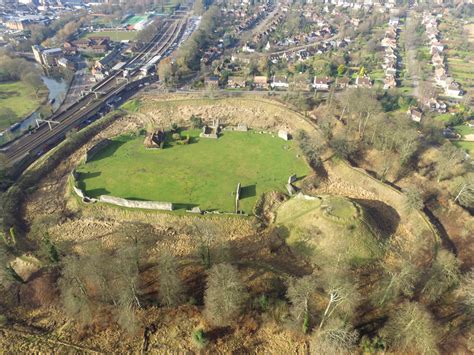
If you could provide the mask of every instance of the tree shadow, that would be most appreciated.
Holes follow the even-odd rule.
[[[206,332],[206,337],[213,343],[219,339],[229,335],[233,332],[232,328],[229,326],[225,326],[227,327],[218,327]]]
[[[241,187],[240,194],[240,200],[247,198],[254,197],[256,196],[256,186],[254,183],[253,185],[249,185],[247,186]]]

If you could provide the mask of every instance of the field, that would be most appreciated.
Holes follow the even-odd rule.
[[[37,99],[34,92],[33,88],[19,81],[17,82],[0,83],[0,108],[5,108],[10,109],[14,112],[16,116],[10,117],[0,117],[0,130],[6,129],[12,124],[20,120],[40,106],[41,102],[41,98]]]
[[[197,206],[205,210],[233,211],[236,187],[240,181],[242,187],[240,209],[250,214],[257,199],[263,192],[275,190],[285,191],[285,185],[289,176],[294,173],[300,178],[308,173],[309,169],[302,157],[297,157],[298,152],[292,141],[288,142],[268,134],[260,134],[253,132],[225,132],[218,140],[198,138],[199,131],[182,132],[183,137],[189,133],[192,138],[190,145],[171,145],[162,150],[146,150],[143,145],[144,136],[123,135],[113,140],[113,144],[97,154],[91,161],[79,168],[79,185],[88,196],[95,197],[105,194],[131,199],[173,202],[177,209]]]
[[[105,36],[110,37],[111,40],[114,41],[118,42],[124,40],[134,40],[136,37],[138,32],[136,31],[100,31],[98,32],[90,32],[85,35],[86,38],[98,36]]]

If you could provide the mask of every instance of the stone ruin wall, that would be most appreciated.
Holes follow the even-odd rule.
[[[97,199],[91,198],[86,195],[81,189],[77,187],[77,181],[78,175],[75,169],[71,172],[73,183],[72,187],[75,194],[80,197],[83,202],[101,202],[115,205],[129,208],[133,208],[154,210],[158,210],[173,211],[173,205],[171,202],[149,201],[141,201],[129,200],[113,196],[102,195]]]
[[[173,211],[173,204],[169,202],[149,201],[141,201],[129,200],[112,196],[102,195],[99,197],[99,201],[102,202],[130,208],[135,208],[155,210],[160,210]]]

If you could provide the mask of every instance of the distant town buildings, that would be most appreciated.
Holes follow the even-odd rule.
[[[435,73],[434,78],[436,85],[442,88],[446,96],[459,97],[463,95],[463,91],[460,84],[455,81],[448,73],[444,53],[444,45],[439,40],[440,35],[438,28],[438,19],[429,12],[424,12],[422,22],[425,27],[426,32],[430,45],[430,52],[432,56],[432,65]]]

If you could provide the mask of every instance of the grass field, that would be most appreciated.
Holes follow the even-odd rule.
[[[469,154],[469,155],[474,156],[474,142],[464,141],[453,141],[453,144],[462,149]]]
[[[19,81],[16,82],[0,83],[0,107],[10,109],[14,112],[16,116],[6,118],[0,117],[0,130],[7,128],[12,124],[21,120],[27,115],[39,107],[41,103],[41,97],[37,100],[33,88]]]
[[[87,33],[84,37],[89,38],[87,37],[104,36],[110,37],[111,40],[114,41],[118,42],[124,40],[134,40],[136,37],[138,32],[136,31],[101,31],[97,32],[91,32]]]
[[[144,136],[118,136],[112,144],[99,153],[88,163],[78,168],[79,176],[79,186],[86,191],[87,196],[96,197],[105,194],[131,199],[173,202],[177,209],[197,206],[205,210],[233,211],[236,187],[240,181],[242,187],[240,209],[250,214],[257,199],[262,193],[275,190],[285,191],[285,185],[289,176],[294,173],[301,178],[310,172],[302,157],[297,157],[298,152],[292,141],[288,142],[268,134],[259,134],[252,132],[225,132],[218,140],[198,138],[199,131],[182,132],[183,136],[189,133],[192,138],[190,145],[173,145],[161,150],[146,150],[143,145]]]

